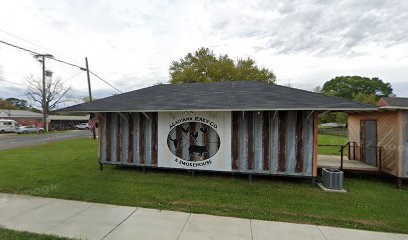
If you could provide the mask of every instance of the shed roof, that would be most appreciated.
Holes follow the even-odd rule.
[[[408,98],[396,97],[384,97],[383,99],[382,97],[378,103],[378,106],[383,109],[408,109]]]
[[[88,121],[89,119],[89,115],[80,116],[64,115],[49,115],[48,118],[50,120],[55,120],[66,121],[70,120],[75,121]]]
[[[24,118],[42,118],[42,115],[43,114],[30,111],[24,110],[16,110],[0,109],[0,118],[3,117],[7,117]]]
[[[369,110],[377,110],[374,106],[356,103],[351,101],[335,97],[327,96],[303,90],[278,85],[252,81],[234,81],[230,82],[193,83],[177,84],[163,84],[145,88],[101,99],[95,101],[72,106],[57,111],[84,112],[149,112],[172,111],[221,111],[225,110],[232,111],[251,110],[255,111],[260,110]]]

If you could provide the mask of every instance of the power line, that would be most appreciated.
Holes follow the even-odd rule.
[[[91,71],[89,71],[90,73],[99,79],[104,82],[108,85],[115,89],[116,90],[121,93],[123,93],[122,91],[115,87],[111,84],[105,80],[100,77],[96,74]]]
[[[17,85],[24,86],[24,87],[26,86],[22,84],[9,81],[8,80],[0,79],[0,81],[2,81],[10,83]]]
[[[74,62],[78,62],[77,61],[58,52],[50,49],[48,48],[46,48],[34,42],[28,40],[21,37],[6,31],[0,28],[0,32],[2,32],[9,35],[13,37],[21,40],[28,43],[41,48],[51,52],[55,52],[60,55],[66,58],[73,60]]]
[[[55,61],[63,63],[71,66],[76,67],[83,71],[87,70],[86,69],[75,64],[70,63],[65,61],[54,58],[49,58]]]
[[[22,47],[20,47],[16,45],[0,40],[1,43],[8,45],[12,47],[17,48],[24,51],[30,52],[30,53],[35,55],[39,55],[39,53],[33,51]]]
[[[65,81],[71,80],[72,79],[76,77],[82,73],[83,73],[82,69],[81,71],[64,80]]]
[[[13,44],[0,40],[0,43],[2,43],[15,48],[28,52],[35,55],[43,55],[39,53]],[[69,65],[75,67],[79,68],[79,69],[84,71],[87,69],[72,63],[57,59],[51,55],[48,56],[44,56],[52,60]],[[112,84],[100,77],[96,74],[90,71],[90,73],[108,85],[113,88],[117,91],[121,93],[123,93],[122,91],[112,85]]]

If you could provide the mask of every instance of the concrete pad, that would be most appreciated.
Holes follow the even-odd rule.
[[[348,192],[344,189],[331,189],[327,188],[321,183],[317,183],[318,186],[323,190],[327,192],[342,193],[346,193]]]
[[[251,220],[252,232],[254,240],[270,239],[271,240],[275,239],[278,240],[290,240],[294,239],[313,240],[324,240],[326,239],[317,227],[313,225],[299,224],[288,223],[280,222],[275,222],[256,220]]]
[[[215,239],[221,239],[225,240],[232,239],[252,239],[251,233],[250,220],[246,219],[235,218],[196,214],[191,214],[191,215],[182,232],[179,239],[182,240]]]
[[[31,197],[18,195],[8,194],[0,194],[0,224],[5,221],[33,210],[51,201],[51,199]]]
[[[75,201],[61,200],[54,199],[50,201],[50,202],[27,213],[14,218],[8,220],[2,223],[6,228],[17,230],[33,232],[40,233],[44,233],[49,230],[53,227],[59,224],[78,213],[89,207],[94,204]]]
[[[189,216],[189,214],[187,213],[171,211],[163,211],[152,209],[139,208],[125,221],[120,225],[105,238],[107,240],[118,239],[125,240],[129,239],[134,240],[134,239],[155,240],[159,239],[162,240],[171,239],[176,240],[179,235]]]
[[[130,207],[109,205],[101,204],[95,204],[90,207],[86,209],[78,214],[59,224],[46,233],[56,235],[72,238],[89,239],[102,239],[106,235],[130,215],[137,209],[134,207]]]
[[[395,234],[391,233],[375,232],[371,231],[357,230],[353,229],[349,229],[330,227],[322,226],[318,226],[318,227],[328,240],[334,240],[354,239],[365,240],[371,240],[375,239],[388,240],[400,240],[399,236]]]

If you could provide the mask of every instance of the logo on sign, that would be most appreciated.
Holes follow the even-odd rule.
[[[208,165],[212,163],[211,159],[218,151],[220,147],[220,138],[216,130],[217,125],[207,119],[199,117],[195,118],[191,117],[179,119],[170,125],[170,131],[167,138],[167,144],[170,151],[177,157],[175,161],[185,166],[196,167]]]

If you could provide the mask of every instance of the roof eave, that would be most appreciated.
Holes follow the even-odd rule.
[[[159,109],[128,110],[62,110],[57,111],[66,112],[88,112],[86,113],[93,112],[182,112],[186,111],[201,112],[216,111],[214,112],[227,111],[376,111],[379,109],[376,107],[371,107],[373,108],[367,107],[369,108],[260,108],[238,109],[164,109],[158,110]]]
[[[381,106],[383,107],[379,107],[379,109],[386,109],[401,110],[408,110],[408,105],[407,107],[399,106]]]

